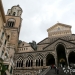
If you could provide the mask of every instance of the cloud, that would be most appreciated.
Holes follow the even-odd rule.
[[[13,6],[19,4],[23,10],[22,18],[23,18],[21,30],[20,35],[20,40],[26,41],[27,42],[31,42],[32,40],[36,40],[34,41],[38,42],[42,40],[48,36],[47,32],[46,30],[53,25],[59,21],[61,23],[67,24],[72,26],[72,31],[74,34],[75,30],[75,24],[74,26],[75,22],[75,16],[74,18],[75,14],[75,9],[74,11],[75,7],[74,9],[75,5],[75,0],[13,0],[11,4],[11,0],[5,1],[6,0],[2,0],[3,2],[3,4],[5,12],[7,12],[7,9],[9,9]]]

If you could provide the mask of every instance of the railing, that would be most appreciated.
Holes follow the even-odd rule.
[[[40,75],[45,75],[50,69],[50,67],[48,68],[44,71],[39,74]]]

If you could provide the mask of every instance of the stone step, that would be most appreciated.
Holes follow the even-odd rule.
[[[59,68],[59,74],[56,73],[55,70],[56,69],[52,69],[48,68],[46,70],[39,74],[41,75],[71,75],[70,72],[63,72],[65,71],[61,68]],[[75,75],[75,71],[74,73],[71,74],[74,75]]]

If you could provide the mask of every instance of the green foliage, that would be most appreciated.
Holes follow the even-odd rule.
[[[0,60],[0,69],[1,75],[4,75],[6,70],[8,70],[8,65],[4,65],[3,63],[3,59],[1,57]]]
[[[8,70],[8,67],[5,67],[7,66],[2,64],[2,66],[1,75],[4,75],[6,70]]]

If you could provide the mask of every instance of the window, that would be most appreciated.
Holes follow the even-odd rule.
[[[59,26],[58,29],[59,30],[60,30]]]
[[[7,25],[5,26],[10,27],[14,27],[15,23],[15,19],[10,19],[7,21]]]
[[[14,22],[12,21],[8,21],[7,26],[9,27],[13,27],[14,26]]]
[[[21,45],[24,46],[24,44]]]
[[[15,13],[14,11],[13,16],[15,16],[16,12]]]
[[[23,67],[23,60],[19,60],[18,62],[17,60],[17,67]]]
[[[5,55],[5,59],[8,58],[8,54],[6,52]]]
[[[4,33],[3,31],[2,34],[1,39],[3,39]]]
[[[7,40],[5,40],[4,45],[6,45]]]
[[[9,14],[10,16],[10,13]]]
[[[5,56],[7,56],[7,53],[5,53]]]
[[[8,35],[7,37],[9,41],[10,36]]]

